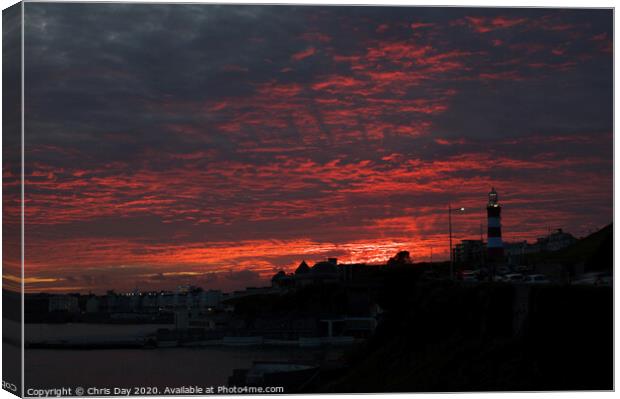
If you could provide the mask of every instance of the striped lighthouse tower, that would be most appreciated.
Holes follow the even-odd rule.
[[[498,201],[498,195],[495,189],[493,187],[491,191],[488,195],[487,213],[488,219],[488,225],[487,258],[490,263],[497,263],[503,261],[504,257],[504,252],[501,231],[501,207]]]

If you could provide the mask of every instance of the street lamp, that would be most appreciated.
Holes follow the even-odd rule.
[[[464,207],[456,208],[455,209],[451,208],[451,204],[450,203],[448,208],[449,218],[449,236],[450,270],[450,279],[454,278],[453,274],[454,262],[454,258],[452,248],[452,224],[451,217],[453,212],[464,212],[465,208]]]

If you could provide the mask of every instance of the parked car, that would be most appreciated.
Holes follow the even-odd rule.
[[[584,285],[607,286],[611,286],[613,281],[613,277],[611,273],[607,272],[592,272],[590,273],[586,273],[578,279],[573,281],[572,284],[577,285]]]
[[[464,282],[475,282],[479,281],[479,271],[477,270],[464,270],[462,273],[461,277]]]
[[[505,266],[499,266],[496,271],[496,274],[499,275],[503,276],[509,274],[511,271],[509,267]]]
[[[439,275],[436,271],[428,270],[423,273],[423,278],[429,280],[437,280],[441,277]]]
[[[532,274],[524,277],[523,282],[530,284],[546,284],[550,283],[550,280],[545,275],[541,274]]]
[[[524,273],[524,274],[530,271],[531,271],[529,266],[528,266],[521,265],[517,267],[516,270],[519,273]]]
[[[522,282],[523,280],[523,275],[519,273],[511,273],[513,274],[509,274],[505,275],[502,281],[509,282]]]

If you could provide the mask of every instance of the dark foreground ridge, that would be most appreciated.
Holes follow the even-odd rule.
[[[590,284],[547,284],[537,285],[500,283],[462,284],[449,281],[428,281],[417,269],[403,268],[387,269],[379,303],[385,310],[383,319],[373,337],[363,346],[351,354],[350,367],[344,376],[336,378],[320,390],[324,392],[413,392],[555,390],[613,390],[613,287]],[[560,264],[570,274],[600,272],[613,274],[613,225],[608,226],[562,250],[533,255],[527,262],[534,264]]]
[[[521,325],[513,311],[518,288],[507,284],[489,283],[476,286],[456,286],[448,282],[418,283],[414,288],[400,282],[410,278],[407,271],[394,271],[383,302],[386,307],[385,318],[370,341],[351,355],[349,368],[345,375],[321,388],[321,392],[431,392],[435,391],[608,390],[613,388],[613,296],[611,287],[573,286],[528,286],[530,297],[525,321]]]

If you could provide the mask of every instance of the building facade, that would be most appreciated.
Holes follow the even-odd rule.
[[[474,266],[481,266],[485,260],[486,244],[481,240],[463,240],[455,246],[453,255],[456,263]]]

